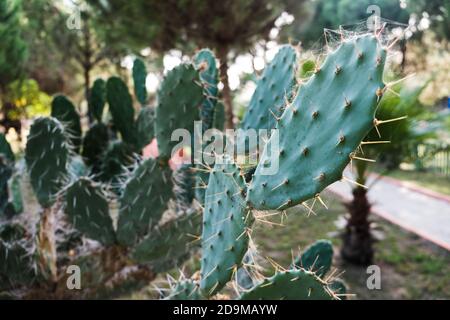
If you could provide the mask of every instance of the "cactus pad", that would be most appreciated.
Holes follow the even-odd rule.
[[[88,130],[84,138],[83,143],[82,156],[87,165],[92,167],[92,171],[95,173],[100,170],[101,160],[108,147],[109,137],[108,133],[108,129],[106,125],[102,123],[96,123]]]
[[[5,135],[4,134],[0,132],[0,155],[4,155],[4,156],[8,161],[13,162],[15,158],[12,150],[10,145],[6,139]]]
[[[203,218],[202,249],[201,274],[201,289],[203,294],[209,296],[219,291],[231,278],[233,274],[240,266],[243,258],[248,248],[249,237],[248,232],[253,220],[251,213],[247,210],[244,197],[246,186],[239,169],[235,164],[226,162],[222,164],[216,163],[210,175],[209,181],[205,196],[205,206]]]
[[[86,235],[87,237],[98,241],[105,245],[110,245],[114,243],[115,239],[115,235],[111,218],[109,214],[109,207],[108,200],[100,185],[96,184],[89,179],[82,177],[69,186],[66,192],[66,202],[65,211],[75,228]]]
[[[142,107],[138,115],[136,122],[137,133],[138,149],[142,149],[152,141],[154,137],[155,116],[155,112],[154,108],[150,107]]]
[[[181,280],[176,283],[171,289],[170,295],[166,297],[165,300],[204,300],[205,298],[201,295],[198,282],[190,279],[184,279],[186,280]]]
[[[103,121],[102,120],[103,111],[106,100],[106,82],[100,78],[95,80],[92,87],[90,92],[89,103],[89,111],[92,116],[99,122]]]
[[[264,280],[250,290],[242,294],[240,298],[242,300],[331,300],[335,298],[325,283],[313,273],[302,269],[298,270],[282,271],[278,272],[273,276]]]
[[[66,97],[62,95],[54,96],[51,107],[51,116],[59,120],[64,126],[67,132],[73,146],[78,153],[81,142],[81,130],[80,117],[75,108],[72,102]]]
[[[158,148],[161,158],[168,159],[171,157],[173,149],[178,143],[177,141],[171,141],[171,137],[174,130],[179,129],[186,129],[192,134],[194,131],[194,121],[200,120],[200,107],[203,101],[203,91],[201,86],[198,71],[190,64],[182,64],[171,70],[166,76],[158,92],[158,104],[156,110],[156,115],[157,119],[155,132],[158,143]]]
[[[68,166],[70,155],[70,148],[63,127],[59,121],[54,118],[37,118],[31,126],[26,146],[25,154],[25,158],[32,186],[39,202],[44,207],[48,207],[54,202],[54,196],[61,188],[64,184],[64,181],[68,174]]]
[[[320,278],[324,275],[330,270],[332,262],[333,254],[333,248],[331,242],[327,240],[318,240],[310,246],[295,260],[294,265],[295,267],[299,267],[316,273]]]
[[[133,66],[132,73],[134,85],[134,89],[135,95],[137,99],[141,105],[145,105],[147,98],[146,81],[147,73],[145,63],[140,59],[135,59]]]
[[[341,179],[344,168],[350,161],[352,154],[373,126],[377,102],[384,86],[382,79],[386,50],[382,48],[377,38],[371,35],[365,35],[350,41],[345,41],[333,52],[329,54],[321,68],[299,90],[293,102],[286,110],[277,124],[279,135],[279,154],[271,155],[272,144],[278,142],[274,135],[270,138],[263,153],[248,191],[248,199],[251,206],[262,210],[287,208],[314,197],[330,184]],[[261,172],[273,161],[273,156],[277,156],[279,161],[279,171],[273,175],[265,175]]]
[[[297,55],[295,50],[291,45],[286,45],[281,48],[273,59],[266,67],[261,77],[258,81],[257,86],[241,124],[242,129],[267,129],[269,130],[275,128],[276,121],[275,116],[278,117],[282,114],[286,99],[291,99],[296,80],[295,81]]]
[[[163,213],[167,208],[169,199],[172,197],[172,190],[173,184],[171,178],[171,172],[169,168],[165,167],[161,168],[155,159],[149,158],[142,163],[132,172],[131,176],[125,184],[123,192],[120,198],[120,207],[118,225],[118,239],[120,243],[127,245],[132,245],[142,236],[146,234],[150,228],[157,225]]]

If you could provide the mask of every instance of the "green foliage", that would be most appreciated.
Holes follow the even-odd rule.
[[[104,182],[111,182],[115,188],[117,192],[117,185],[114,185],[118,183],[120,179],[120,175],[122,175],[127,167],[134,163],[133,150],[129,145],[122,141],[115,140],[109,143],[108,147],[101,160],[101,166],[99,174],[99,179]]]
[[[139,113],[138,117],[136,121],[137,135],[138,145],[138,149],[142,149],[152,141],[154,137],[155,133],[155,111],[153,107],[142,107]]]
[[[328,56],[318,72],[305,84],[301,87],[290,107],[283,114],[277,125],[279,136],[279,169],[275,175],[264,175],[267,166],[271,164],[271,143],[278,143],[278,135],[272,135],[262,155],[249,188],[247,199],[254,208],[263,210],[287,208],[314,197],[330,184],[341,179],[343,170],[349,162],[353,153],[373,126],[378,96],[384,86],[382,79],[384,63],[386,53],[374,36],[366,34],[351,41],[345,41],[332,53]]]
[[[327,284],[320,279],[312,272],[302,269],[298,270],[280,271],[273,276],[264,280],[247,292],[243,293],[240,298],[242,300],[331,300],[335,298],[327,287]]]
[[[30,177],[31,184],[39,202],[44,207],[48,207],[53,204],[55,194],[61,190],[68,173],[68,167],[70,152],[70,144],[67,138],[64,128],[60,122],[54,118],[38,118],[32,124],[26,145],[25,156],[26,163]]]
[[[146,103],[147,99],[146,82],[146,78],[147,74],[145,63],[140,59],[135,59],[133,66],[132,74],[134,83],[134,89],[137,99],[143,107]]]
[[[93,125],[87,132],[84,138],[83,142],[82,155],[84,160],[87,165],[92,167],[92,172],[97,174],[100,170],[104,154],[108,148],[109,138],[108,129],[106,125],[100,122]]]
[[[258,81],[256,89],[251,99],[247,110],[241,124],[242,129],[265,129],[269,130],[275,128],[276,122],[276,118],[280,117],[284,110],[287,101],[291,100],[293,91],[295,87],[296,81],[295,77],[296,71],[297,56],[295,50],[292,46],[286,45],[279,50],[277,54],[265,69],[261,77]]]
[[[115,234],[111,218],[109,214],[109,205],[107,197],[101,187],[89,179],[82,177],[70,185],[66,192],[66,199],[65,211],[74,227],[78,230],[82,232],[88,237],[99,241],[105,245],[112,245],[115,241]]]
[[[200,81],[198,71],[190,64],[181,64],[170,71],[166,76],[158,92],[158,104],[156,110],[156,115],[155,132],[158,143],[158,150],[162,159],[170,159],[173,147],[178,143],[171,140],[171,136],[174,130],[179,129],[187,129],[192,135],[194,131],[194,121],[200,120],[200,107],[203,101],[203,94],[202,87],[199,85]]]
[[[106,84],[104,80],[99,78],[95,80],[92,87],[90,91],[90,95],[88,103],[89,107],[89,113],[99,122],[103,121],[102,120],[103,111],[106,100]]]
[[[220,290],[231,278],[235,269],[237,271],[248,248],[249,235],[248,234],[253,218],[246,208],[244,195],[246,190],[246,185],[238,167],[231,163],[220,164],[216,162],[213,171],[211,172],[205,197],[205,207],[203,219],[202,248],[201,275],[201,291],[206,296],[212,295]]]
[[[311,271],[316,273],[317,276],[322,277],[330,270],[332,262],[333,254],[333,248],[331,242],[327,240],[318,240],[307,248],[301,254],[294,262],[294,267],[301,268]]]
[[[111,113],[114,125],[121,134],[123,140],[132,145],[136,143],[136,135],[134,125],[134,110],[131,97],[127,87],[121,79],[117,77],[112,77],[108,79],[106,86],[106,94],[110,113]]]
[[[81,130],[80,117],[71,101],[66,97],[62,95],[58,95],[53,98],[51,109],[51,116],[57,119],[64,124],[64,127],[70,137],[71,143],[74,148],[74,151],[78,153],[81,143]]]
[[[120,207],[117,234],[119,242],[126,245],[133,245],[139,238],[147,233],[149,229],[157,225],[163,213],[167,208],[167,203],[172,196],[172,183],[170,169],[165,167],[161,168],[155,159],[149,158],[139,165],[131,174],[124,186],[123,192],[119,200]]]

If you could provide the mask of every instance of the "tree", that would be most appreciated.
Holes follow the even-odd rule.
[[[18,133],[20,130],[20,122],[12,121],[8,116],[9,112],[14,108],[12,101],[7,101],[5,96],[8,84],[21,77],[23,73],[23,67],[27,57],[27,46],[22,37],[20,19],[22,13],[21,8],[21,2],[18,0],[0,0],[0,88],[0,100],[2,117],[0,124],[4,126],[6,133],[12,126]]]
[[[233,127],[233,112],[231,92],[228,82],[227,70],[232,55],[250,49],[256,41],[267,38],[276,20],[283,11],[287,11],[295,15],[301,8],[303,1],[286,0],[282,1],[264,0],[232,0],[214,1],[192,0],[183,1],[171,0],[138,0],[134,1],[122,0],[88,0],[98,11],[98,16],[102,17],[103,21],[111,26],[112,33],[106,37],[109,43],[116,41],[134,48],[150,47],[161,52],[175,48],[190,52],[199,47],[209,47],[215,50],[221,64],[220,70],[224,87],[222,93],[226,110],[226,124],[228,128]]]

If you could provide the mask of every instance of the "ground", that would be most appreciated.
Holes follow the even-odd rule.
[[[450,293],[450,253],[422,239],[372,215],[376,235],[379,240],[375,245],[376,254],[374,263],[381,267],[382,290],[368,290],[366,286],[366,280],[368,276],[364,268],[351,266],[342,262],[339,256],[339,249],[341,242],[339,235],[341,229],[345,222],[344,217],[345,211],[340,199],[329,193],[322,196],[329,209],[327,210],[317,202],[314,210],[317,215],[307,216],[308,210],[302,207],[297,207],[290,210],[284,219],[283,226],[260,224],[255,230],[254,237],[259,249],[264,256],[270,256],[283,266],[288,266],[291,261],[291,249],[303,248],[317,239],[323,238],[332,240],[335,249],[334,266],[340,271],[345,271],[342,277],[349,284],[349,292],[356,294],[354,299],[450,299]]]

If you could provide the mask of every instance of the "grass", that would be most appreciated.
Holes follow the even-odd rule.
[[[385,173],[380,170],[376,170],[377,172],[390,177],[426,188],[443,194],[450,195],[450,177],[446,177],[435,173],[427,172],[423,172],[408,170],[402,170],[398,169],[393,171]]]
[[[330,239],[333,243],[335,250],[334,266],[340,271],[345,271],[343,277],[350,287],[349,292],[356,294],[355,299],[450,299],[450,253],[373,215],[372,219],[375,226],[375,233],[381,239],[375,243],[376,254],[374,263],[381,267],[381,290],[368,290],[366,284],[368,275],[365,268],[357,267],[344,263],[339,256],[339,249],[341,242],[339,236],[341,228],[344,222],[344,209],[339,199],[329,193],[322,197],[330,209],[326,210],[317,202],[315,208],[317,216],[311,215],[308,218],[306,209],[297,207],[290,210],[283,222],[284,226],[272,226],[261,224],[255,229],[254,237],[259,249],[263,256],[270,256],[283,266],[288,266],[292,260],[291,248],[303,248],[317,239],[326,238]],[[265,266],[271,266],[265,262]]]

